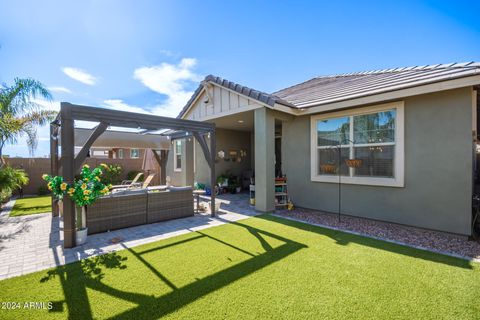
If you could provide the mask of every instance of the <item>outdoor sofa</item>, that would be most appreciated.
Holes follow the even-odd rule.
[[[155,188],[132,190],[126,190],[108,195],[100,198],[92,205],[88,206],[87,215],[87,225],[89,234],[97,233],[151,223],[192,216],[194,215],[192,191],[192,187],[174,187],[166,188]]]

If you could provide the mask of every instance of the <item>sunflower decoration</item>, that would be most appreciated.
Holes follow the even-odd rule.
[[[106,194],[110,191],[110,187],[102,183],[102,176],[106,166],[102,164],[98,167],[91,169],[88,165],[84,165],[81,170],[79,177],[70,184],[64,182],[63,177],[59,176],[53,177],[45,173],[42,177],[48,183],[48,187],[57,198],[62,199],[66,195],[70,197],[75,202],[77,206],[84,206],[92,204],[100,197]]]

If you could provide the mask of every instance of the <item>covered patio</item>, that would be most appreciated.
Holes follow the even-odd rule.
[[[66,183],[72,183],[75,176],[79,171],[88,154],[90,149],[99,138],[103,137],[105,144],[116,135],[121,135],[124,143],[134,143],[136,139],[140,143],[161,146],[160,156],[156,153],[161,169],[162,182],[165,183],[167,158],[169,154],[164,145],[170,146],[170,143],[165,144],[166,139],[168,142],[187,137],[194,137],[199,144],[210,170],[210,183],[215,186],[215,170],[214,161],[216,152],[215,145],[215,125],[210,123],[141,114],[76,105],[63,102],[58,117],[51,125],[51,175],[62,175]],[[65,248],[71,248],[76,246],[76,227],[74,203],[66,196],[63,202],[63,243]],[[84,142],[80,151],[75,155],[75,120],[99,123],[83,137]],[[109,132],[108,127],[118,127],[126,131],[122,133]],[[215,208],[215,194],[210,199],[211,208]],[[57,210],[53,204],[53,212],[56,216]],[[59,145],[61,145],[61,159],[59,155]],[[208,135],[210,144],[208,145],[206,137]],[[211,215],[215,215],[216,211],[212,210]]]

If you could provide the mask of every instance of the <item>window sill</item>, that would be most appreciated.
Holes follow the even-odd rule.
[[[403,179],[387,178],[382,178],[360,177],[353,177],[341,176],[340,180],[342,184],[349,184],[360,185],[373,186],[396,187],[404,187],[404,183]],[[311,181],[315,182],[334,183],[338,184],[339,180],[339,176],[329,175],[323,176],[311,176]]]
[[[182,169],[174,169],[174,172],[182,172]]]

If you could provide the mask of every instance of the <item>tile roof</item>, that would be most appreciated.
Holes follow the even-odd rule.
[[[467,62],[461,63],[440,64],[397,68],[323,76],[319,76],[301,83],[286,88],[270,94],[253,89],[219,77],[211,75],[206,76],[203,82],[211,82],[272,106],[279,104],[293,108],[306,108],[346,100],[403,89],[449,80],[476,75],[480,75],[480,62]],[[200,85],[177,117],[182,117],[203,89],[203,85]]]
[[[380,93],[398,90],[417,86],[474,75],[480,75],[480,63],[470,62],[466,63],[438,64],[434,65],[399,68],[371,71],[316,77],[305,82],[274,92],[273,95],[285,100],[299,108],[309,107],[362,97]]]

